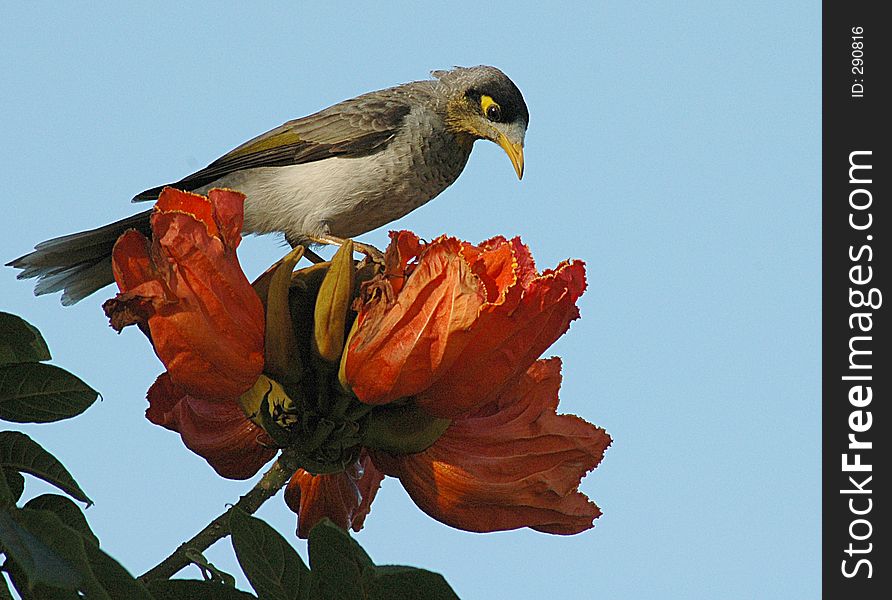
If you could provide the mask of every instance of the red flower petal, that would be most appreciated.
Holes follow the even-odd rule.
[[[399,295],[391,303],[385,295],[377,295],[365,303],[359,316],[361,323],[351,338],[345,365],[345,374],[359,399],[370,404],[383,404],[398,398],[413,395],[425,389],[449,367],[467,343],[468,333],[485,298],[478,280],[460,254],[460,242],[452,238],[439,238],[424,248],[423,257],[403,286]]]
[[[462,247],[462,254],[469,264],[474,274],[478,276],[483,284],[486,291],[486,302],[493,303],[501,301],[507,290],[517,282],[517,272],[518,265],[514,258],[514,249],[502,236],[486,241],[478,247],[465,242]]]
[[[477,246],[444,237],[423,245],[413,233],[392,233],[386,257],[386,277],[370,281],[344,361],[344,376],[358,398],[366,403],[383,404],[401,397],[416,396],[420,405],[436,417],[455,418],[496,397],[503,387],[514,381],[569,327],[569,323],[579,315],[576,302],[586,287],[584,264],[578,261],[561,263],[556,270],[538,274],[528,248],[517,238],[495,237]]]
[[[374,465],[367,454],[363,452],[362,456],[352,467],[341,473],[316,475],[300,469],[293,475],[286,488],[285,495],[286,504],[298,515],[298,526],[297,533],[300,538],[306,539],[313,526],[326,517],[344,529],[360,531],[384,476]]]
[[[208,192],[208,197],[214,208],[214,217],[223,242],[230,250],[234,251],[240,243],[244,217],[244,202],[245,196],[239,192],[231,190],[215,188]]]
[[[262,304],[241,269],[235,252],[242,222],[243,195],[225,190],[211,190],[210,199],[165,187],[152,216],[153,239],[151,244],[137,232],[128,232],[120,238],[113,251],[113,270],[122,293],[104,306],[114,325],[122,326],[146,318],[155,350],[167,368],[173,381],[185,387],[191,396],[205,398],[236,397],[254,384],[263,367],[264,320]]]
[[[402,230],[404,231],[390,231],[390,237],[391,241],[385,253],[385,273],[392,286],[393,293],[398,294],[411,270],[409,263],[420,255],[425,244],[413,232]]]
[[[387,474],[398,477],[409,494],[420,508],[437,520],[463,530],[483,532],[529,527],[548,533],[573,534],[589,529],[601,512],[578,488],[581,477],[598,465],[611,439],[606,432],[573,415],[557,415],[558,391],[561,379],[559,359],[537,361],[514,386],[472,415],[456,420],[432,447],[418,454],[397,456],[379,452],[373,454],[374,463]]]
[[[160,286],[159,277],[150,258],[151,244],[144,236],[135,230],[129,230],[120,236],[115,245],[118,249],[118,262],[113,265],[120,287],[131,290],[145,283],[155,284]],[[154,294],[163,295],[163,288],[159,288]]]
[[[145,413],[149,421],[179,433],[186,447],[206,459],[219,475],[232,479],[247,479],[257,473],[260,468],[274,457],[277,451],[260,443],[266,436],[264,431],[245,417],[235,400],[215,401],[202,400],[189,396],[184,388],[173,383],[167,373],[161,375],[148,391],[149,407]]]
[[[508,384],[518,377],[568,329],[571,321],[580,317],[576,302],[586,288],[584,263],[578,261],[561,263],[555,271],[548,271],[530,280],[526,288],[521,283],[526,274],[519,273],[517,282],[502,293],[502,302],[489,302],[481,307],[479,317],[469,331],[470,339],[447,371],[418,395],[418,404],[437,417],[454,418],[471,410],[494,397]]]
[[[189,215],[192,219],[202,223],[206,227],[208,237],[221,237],[214,216],[214,208],[208,197],[166,187],[159,196],[154,207],[153,217],[160,213],[183,213]]]

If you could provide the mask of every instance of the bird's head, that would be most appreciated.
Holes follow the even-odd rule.
[[[523,148],[525,135],[529,121],[529,112],[519,89],[501,70],[488,66],[478,66],[469,68],[458,67],[449,71],[433,71],[432,75],[438,78],[447,91],[446,112],[445,120],[448,129],[454,134],[472,139],[488,139],[502,147],[510,159],[519,178],[522,178],[524,166]]]

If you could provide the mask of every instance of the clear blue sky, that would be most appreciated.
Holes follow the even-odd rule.
[[[429,238],[444,231],[476,242],[498,233],[523,235],[543,269],[571,256],[588,262],[590,287],[581,301],[582,318],[552,350],[565,359],[562,407],[606,428],[616,440],[601,465],[581,486],[605,511],[594,530],[574,537],[553,537],[527,530],[481,535],[449,529],[416,510],[396,480],[387,480],[358,539],[378,563],[409,563],[442,572],[463,598],[640,598],[805,599],[819,597],[820,501],[820,245],[820,11],[814,2],[476,2],[422,8],[414,3],[281,3],[278,7],[108,4],[98,9],[72,3],[6,3],[0,21],[3,206],[0,253],[4,263],[47,238],[99,225],[132,213],[132,194],[189,173],[258,133],[356,94],[427,76],[429,69],[485,63],[501,67],[522,89],[531,113],[524,180],[519,183],[505,154],[493,144],[479,142],[462,177],[439,198],[396,223]],[[0,268],[1,309],[20,314],[43,330],[57,363],[84,377],[105,399],[71,422],[23,428],[63,460],[97,504],[86,512],[104,547],[136,573],[150,567],[251,486],[222,480],[174,434],[144,420],[145,391],[162,368],[138,330],[115,335],[99,309],[111,288],[70,309],[62,308],[56,296],[34,299],[31,284]],[[278,240],[254,237],[242,245],[242,261],[251,276],[284,253]],[[294,518],[278,497],[258,513],[293,540]],[[209,552],[210,560],[235,571],[230,544],[224,541]],[[363,238],[383,246],[386,229]]]

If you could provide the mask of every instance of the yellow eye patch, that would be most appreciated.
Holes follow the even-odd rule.
[[[499,121],[501,117],[501,107],[489,95],[482,95],[480,101],[481,108],[484,115],[489,119],[493,121]]]

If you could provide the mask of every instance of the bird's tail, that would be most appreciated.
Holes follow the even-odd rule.
[[[38,278],[34,293],[38,295],[63,291],[61,302],[65,305],[72,305],[114,281],[111,263],[112,249],[118,237],[128,229],[135,229],[150,237],[149,210],[96,229],[72,234],[45,241],[36,245],[34,251],[11,261],[6,265],[23,270],[18,275],[19,279]]]

